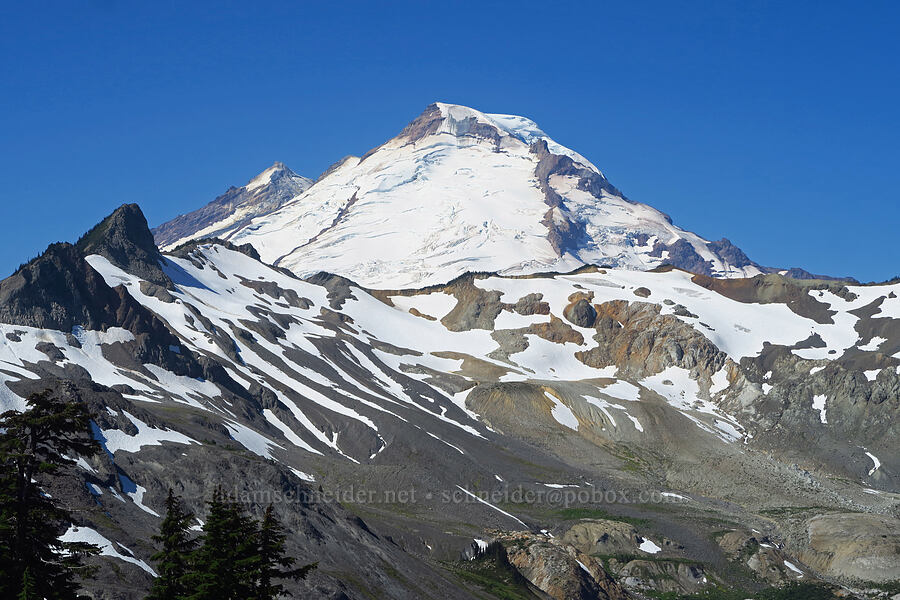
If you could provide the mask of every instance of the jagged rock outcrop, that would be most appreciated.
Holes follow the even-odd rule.
[[[506,549],[510,561],[530,582],[556,600],[625,600],[630,596],[609,576],[595,559],[573,547],[541,534],[518,532],[498,535],[497,539]]]
[[[593,305],[597,315],[594,326],[597,332],[593,339],[599,344],[590,350],[577,353],[577,357],[589,366],[600,367],[615,365],[624,373],[637,377],[641,377],[657,373],[670,366],[677,366],[710,377],[724,366],[727,356],[706,337],[674,316],[660,314],[660,305],[643,302],[626,302],[617,300]]]
[[[137,204],[126,204],[121,206],[82,237],[74,246],[84,256],[95,254],[105,257],[114,265],[151,283],[169,288],[173,285],[171,280],[163,271],[161,267],[162,258],[143,214]]]
[[[759,579],[773,585],[779,585],[786,581],[799,579],[805,577],[799,560],[788,556],[777,543],[762,534],[743,530],[734,530],[722,534],[718,540],[719,544],[732,560],[750,569]]]

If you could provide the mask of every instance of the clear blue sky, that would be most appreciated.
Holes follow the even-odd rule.
[[[73,240],[122,202],[139,202],[152,225],[205,204],[231,185],[240,185],[278,159],[311,178],[344,155],[362,153],[390,138],[434,100],[460,103],[486,111],[522,114],[535,120],[551,137],[588,157],[631,198],[670,213],[676,223],[711,239],[727,236],[760,263],[879,281],[900,274],[900,65],[900,5],[895,2],[713,2],[341,2],[94,2],[1,3],[0,11],[0,272],[5,273],[55,240]]]

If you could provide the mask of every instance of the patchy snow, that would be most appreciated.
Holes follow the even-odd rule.
[[[521,315],[513,311],[506,310],[502,310],[498,316],[494,319],[494,330],[503,330],[507,329],[511,330],[527,328],[533,325],[551,322],[550,315],[535,314],[529,315]]]
[[[758,355],[766,342],[790,346],[806,339],[813,333],[819,333],[826,341],[845,342],[840,336],[843,324],[822,325],[798,315],[783,304],[759,304],[739,302],[728,298],[694,283],[691,274],[676,270],[660,273],[610,269],[603,273],[583,273],[525,280],[496,277],[475,280],[475,285],[483,289],[500,291],[504,302],[514,302],[527,293],[541,293],[554,315],[562,315],[576,284],[584,291],[594,293],[594,303],[602,303],[615,300],[636,301],[633,290],[640,286],[653,290],[651,298],[668,299],[685,307],[699,318],[676,315],[680,319],[693,326],[702,321],[710,326],[697,329],[736,362],[745,357]],[[660,308],[662,314],[674,314],[675,307],[663,304]],[[845,347],[851,347],[858,337],[854,331],[852,340],[846,342]]]
[[[719,409],[715,404],[699,397],[700,387],[696,380],[691,379],[689,371],[679,367],[671,366],[661,372],[641,380],[640,384],[662,396],[671,405],[700,428],[717,436],[724,441],[731,442],[741,439],[742,435],[739,424],[731,417]],[[712,427],[708,422],[712,416]]]
[[[788,568],[790,570],[798,574],[802,577],[803,573],[801,569],[792,563],[786,560],[783,560],[783,562],[784,566]]]
[[[873,467],[869,470],[868,475],[871,476],[879,469],[881,465],[881,461],[874,455],[868,451],[865,451],[865,453],[873,462]]]
[[[622,380],[617,380],[613,383],[600,388],[601,392],[619,399],[630,401],[638,401],[640,398],[640,388],[629,382]]]
[[[203,244],[187,259],[168,257],[164,268],[176,280],[172,304],[142,294],[140,281],[96,255],[88,259],[110,284],[123,286],[138,301],[161,316],[182,341],[180,348],[225,359],[228,371],[245,389],[257,384],[270,387],[291,414],[262,414],[293,446],[317,453],[329,448],[351,460],[328,430],[329,419],[352,419],[377,433],[382,418],[407,420],[409,408],[475,436],[482,436],[485,426],[465,404],[467,391],[450,394],[416,384],[432,385],[429,369],[472,379],[473,358],[496,370],[501,381],[589,381],[596,389],[598,398],[584,397],[617,428],[626,416],[641,433],[642,425],[628,410],[626,402],[642,401],[641,386],[656,393],[698,427],[730,442],[744,436],[737,422],[708,399],[699,381],[690,379],[690,372],[673,367],[637,382],[617,378],[614,364],[597,370],[579,361],[574,354],[596,347],[593,329],[571,326],[586,338],[583,344],[557,344],[533,334],[526,334],[527,348],[502,362],[491,355],[500,346],[488,330],[450,331],[440,321],[414,317],[411,308],[438,319],[456,306],[456,298],[444,292],[391,296],[393,307],[355,286],[340,310],[350,318],[339,326],[343,333],[337,338],[335,324],[322,322],[320,309],[329,305],[327,289],[296,279],[222,246]],[[738,303],[694,283],[691,275],[678,271],[658,273],[614,270],[522,279],[491,276],[473,280],[476,288],[499,291],[503,303],[511,304],[529,294],[540,294],[554,316],[561,317],[573,291],[593,293],[595,304],[619,299],[634,303],[637,286],[653,290],[648,301],[680,303],[699,317],[677,317],[703,334],[735,360],[758,354],[764,343],[792,345],[819,333],[829,349],[852,348],[860,336],[837,332],[856,318],[847,312],[864,305],[865,298],[851,302],[812,291],[815,299],[836,309],[836,324],[819,324],[793,313],[786,305]],[[104,342],[99,334],[85,353],[67,347],[64,337],[50,337],[64,351],[68,361],[87,364],[89,371],[105,381],[130,385],[136,392],[128,398],[163,401],[167,393],[202,410],[230,414],[220,389],[210,382],[178,377],[150,364],[142,374],[113,366],[96,352]],[[26,363],[47,358],[34,350],[36,335],[26,342],[0,345],[0,367],[27,372]],[[252,429],[237,430],[233,414],[229,429],[236,440],[263,457],[279,445]],[[310,308],[295,307],[243,284],[248,281],[269,281],[312,302]],[[277,325],[285,334],[248,343],[236,335],[241,319]],[[506,310],[497,317],[495,328],[519,328],[549,320],[550,315],[520,315]],[[561,425],[577,431],[580,423],[571,408],[554,396],[551,414]],[[711,395],[729,389],[728,372],[725,367],[712,376]],[[339,357],[323,355],[318,346],[325,337],[336,341]],[[468,448],[451,437],[452,445],[423,424],[425,433],[462,452]],[[291,317],[286,327],[265,316],[270,310]],[[104,333],[106,342],[129,335],[123,332]],[[660,313],[672,316],[675,307],[661,303]],[[870,298],[884,296],[887,288],[868,293]],[[190,317],[197,310],[210,322]],[[80,332],[90,344],[93,333]],[[239,360],[228,358],[236,349]]]
[[[729,388],[731,384],[728,378],[728,369],[724,367],[712,376],[711,380],[712,384],[709,391],[710,395],[715,395],[724,391]]]
[[[133,424],[138,431],[136,435],[130,435],[119,429],[102,430],[94,426],[95,437],[106,449],[109,453],[114,455],[117,451],[138,452],[144,446],[160,445],[164,442],[184,444],[195,444],[200,443],[195,440],[174,430],[160,429],[152,427],[126,411],[122,411],[124,415]]]
[[[97,474],[97,470],[88,463],[84,457],[79,456],[75,461],[78,467],[93,474]]]
[[[877,351],[882,344],[887,341],[887,339],[879,336],[874,336],[869,342],[864,345],[858,345],[859,350],[871,352]]]
[[[833,360],[842,356],[846,350],[855,346],[864,351],[876,351],[885,340],[876,336],[863,345],[858,345],[861,340],[856,328],[859,317],[851,313],[881,299],[881,310],[872,318],[899,318],[893,315],[897,308],[896,298],[890,298],[891,294],[897,295],[900,284],[861,286],[848,286],[847,290],[856,297],[848,301],[828,290],[810,290],[809,294],[818,302],[823,304],[836,313],[832,316],[833,324],[818,325],[811,328],[811,333],[818,333],[825,343],[825,347],[792,351],[797,355],[807,359],[824,359]]]
[[[87,543],[97,545],[100,549],[100,555],[115,558],[136,565],[154,577],[157,576],[155,572],[147,563],[132,556],[122,554],[114,547],[112,542],[95,530],[87,527],[78,527],[71,525],[65,533],[59,538],[61,542],[72,543]]]
[[[827,395],[814,395],[812,402],[812,408],[820,413],[819,414],[820,420],[822,424],[827,424],[826,407]]]
[[[392,303],[397,307],[407,312],[411,309],[415,309],[422,314],[427,315],[439,320],[453,309],[457,303],[457,299],[453,296],[444,292],[436,292],[432,293],[409,296],[401,296],[397,295],[389,297]]]
[[[148,507],[143,502],[143,497],[147,489],[139,485],[125,475],[120,473],[119,477],[123,490],[139,508],[156,517],[160,517],[160,515]]]
[[[207,398],[221,397],[221,392],[217,386],[208,381],[176,375],[153,364],[145,364],[144,366],[167,392],[178,396],[185,402],[197,407],[203,407],[200,403],[195,401]]]
[[[635,428],[638,432],[644,432],[644,429],[641,424],[637,418],[631,415],[626,413],[626,415],[632,422]]]
[[[593,575],[592,575],[590,570],[588,569],[586,565],[579,560],[575,559],[581,569],[586,573],[593,579]]]
[[[875,369],[871,370],[867,370],[863,372],[868,381],[875,381],[878,375],[882,369]]]
[[[48,356],[35,348],[41,343],[48,343],[60,349],[65,358],[61,361],[60,366],[72,364],[80,366],[90,373],[92,379],[98,383],[111,387],[117,385],[128,385],[137,390],[151,390],[142,384],[143,376],[134,372],[115,366],[103,356],[102,345],[133,340],[133,335],[124,329],[112,328],[106,332],[85,330],[79,327],[74,328],[72,333],[81,347],[71,346],[65,332],[39,329],[29,327],[6,325],[0,325],[0,368],[20,374],[22,378],[33,379],[37,377],[27,369],[26,363],[39,363],[48,360]],[[0,373],[0,400],[5,404],[16,405],[15,396],[3,391],[7,386],[2,383],[10,380],[9,376]],[[13,334],[12,339],[5,334]],[[13,341],[16,336],[21,341]]]
[[[562,403],[562,401],[549,392],[545,391],[545,396],[552,401],[554,405],[550,413],[557,422],[573,430],[577,431],[579,426],[578,420],[569,407]]]
[[[817,366],[810,369],[809,374],[813,375],[825,369],[827,365],[823,365],[821,366]]]
[[[465,452],[457,446],[448,442],[442,438],[431,432],[427,432],[427,435],[443,443],[461,454],[465,454]]]
[[[292,467],[288,468],[300,479],[307,482],[315,482],[315,478],[311,475],[301,471]]]
[[[661,551],[661,547],[652,541],[646,538],[641,538],[641,541],[638,547],[642,551],[651,554],[655,554]]]
[[[275,414],[272,410],[267,408],[263,412],[265,419],[280,430],[287,440],[296,446],[309,452],[317,454],[322,454],[320,452],[308,444],[283,422]]]
[[[617,427],[616,421],[608,409],[615,409],[623,411],[625,415],[633,424],[636,430],[640,432],[644,431],[638,419],[630,414],[625,406],[608,402],[606,400],[583,394],[582,398],[589,403],[599,408],[609,420],[613,428]],[[632,395],[633,401],[637,401],[636,395]],[[603,393],[606,393],[606,389],[603,389]]]
[[[223,424],[228,430],[232,438],[241,444],[248,450],[264,458],[272,459],[271,448],[283,449],[283,447],[248,427],[234,421],[227,420],[223,420]]]

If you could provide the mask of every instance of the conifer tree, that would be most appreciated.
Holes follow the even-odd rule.
[[[268,506],[266,510],[260,525],[258,539],[259,566],[256,576],[257,582],[255,600],[274,600],[284,593],[284,586],[274,581],[280,579],[303,579],[318,565],[314,563],[293,570],[295,559],[285,555],[285,542],[286,536],[283,528],[274,517],[272,507]]]
[[[194,553],[190,572],[184,580],[190,591],[188,600],[245,600],[252,597],[255,584],[253,573],[257,570],[258,554],[256,550],[257,531],[255,522],[247,516],[217,488],[208,506],[209,510],[201,538],[202,544]]]
[[[276,580],[305,578],[317,565],[313,564],[293,569],[295,559],[286,556],[285,544],[286,534],[275,518],[271,506],[266,510],[262,521],[258,523],[244,512],[237,503],[232,502],[220,489],[216,489],[210,502],[207,519],[203,526],[202,543],[192,554],[188,573],[182,578],[187,600],[273,600],[285,594],[284,586]]]
[[[69,513],[40,488],[63,467],[76,464],[68,456],[90,456],[99,450],[89,433],[90,416],[84,405],[78,402],[66,402],[49,390],[28,396],[25,412],[8,411],[0,415],[0,533],[0,597],[43,598],[49,600],[65,600],[77,598],[78,577],[88,576],[93,570],[81,564],[83,557],[100,551],[91,544],[59,542],[59,538],[71,521]]]
[[[31,574],[30,568],[26,568],[23,574],[19,593],[15,600],[40,600],[40,596],[38,594],[35,581]]]
[[[165,503],[166,513],[160,527],[160,532],[152,538],[160,547],[159,551],[150,558],[157,563],[158,576],[154,581],[146,600],[178,600],[187,597],[189,590],[186,585],[186,578],[189,572],[189,562],[193,551],[197,545],[196,540],[192,539],[189,532],[190,524],[195,517],[184,509],[181,499],[175,495],[170,487]]]

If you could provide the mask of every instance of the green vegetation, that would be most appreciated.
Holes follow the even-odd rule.
[[[83,253],[87,250],[95,246],[101,242],[109,228],[110,222],[112,215],[110,215],[81,236],[74,245],[77,249]]]
[[[650,468],[648,463],[639,457],[630,449],[624,446],[618,446],[610,452],[625,463],[619,468],[623,471],[633,473],[642,473],[649,472]]]
[[[100,551],[92,544],[60,542],[59,538],[66,530],[73,519],[42,487],[64,467],[76,464],[69,456],[89,456],[100,450],[90,435],[90,416],[82,403],[64,401],[49,390],[28,396],[25,412],[8,411],[0,415],[0,520],[0,598],[67,600],[78,598],[79,579],[92,575],[93,569],[82,564],[83,558]]]
[[[900,580],[894,580],[892,581],[877,583],[871,582],[867,584],[868,586],[879,590],[883,592],[886,592],[889,597],[893,597],[895,595],[900,594]]]
[[[449,564],[445,565],[461,579],[477,586],[491,597],[500,600],[532,600],[536,597],[531,591],[527,580],[510,563],[505,549],[502,544],[495,542],[488,545],[486,549],[471,561]]]
[[[154,539],[162,548],[153,558],[157,563],[160,575],[154,582],[147,600],[225,600],[229,599],[272,600],[285,594],[284,586],[275,581],[287,579],[303,579],[315,568],[316,563],[293,569],[295,559],[285,555],[285,531],[275,519],[270,506],[259,524],[220,491],[216,490],[208,506],[207,519],[203,526],[203,532],[198,540],[189,539],[188,530],[194,516],[184,510],[179,499],[170,491],[166,504],[167,511],[159,533]]]
[[[188,533],[193,516],[184,509],[181,501],[170,488],[165,504],[166,515],[161,525],[159,534],[153,536],[153,541],[161,546],[161,550],[152,556],[152,560],[156,563],[159,576],[153,583],[148,600],[168,600],[187,596],[189,590],[185,584],[185,577],[189,570],[189,558],[197,543]]]
[[[809,512],[826,513],[832,511],[828,507],[820,506],[808,506],[804,507],[786,506],[784,507],[777,507],[761,510],[760,513],[764,515],[776,517],[788,517],[796,514]]]

